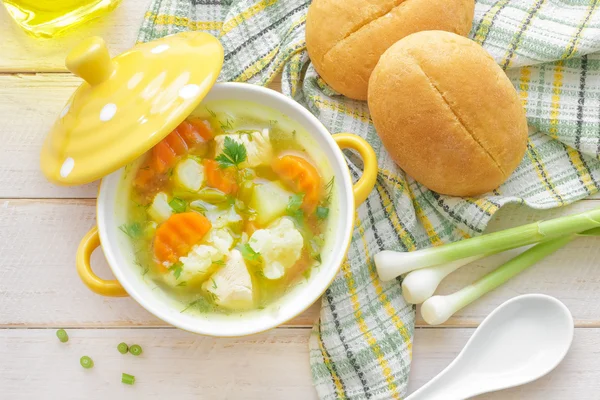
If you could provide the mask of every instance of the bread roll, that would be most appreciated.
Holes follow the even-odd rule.
[[[402,38],[415,32],[426,30],[446,30],[462,35],[467,35],[471,27],[474,11],[474,0],[314,0],[308,10],[306,26],[306,42],[309,55],[317,72],[332,88],[346,96],[355,99],[366,100],[369,77],[379,58],[389,47]]]
[[[518,96],[508,77],[483,48],[471,40],[455,34],[441,31],[428,31],[413,34],[399,41],[383,54],[373,72],[369,83],[368,104],[375,127],[384,145],[394,160],[403,170],[425,186],[439,193],[457,196],[474,196],[493,190],[505,181],[519,164],[526,150],[528,134],[525,112]]]

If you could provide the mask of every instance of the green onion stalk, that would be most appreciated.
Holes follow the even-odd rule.
[[[518,274],[559,249],[576,238],[578,234],[569,234],[564,236],[552,239],[538,244],[525,251],[507,262],[498,268],[477,281],[452,294],[443,296],[434,296],[424,301],[421,307],[421,313],[424,320],[431,325],[437,325],[445,322],[455,313],[487,293],[493,290]],[[584,233],[584,235],[596,235],[600,232],[596,229]]]
[[[409,252],[383,251],[375,255],[374,259],[379,276],[382,280],[387,281],[414,270],[450,263],[467,258],[496,253],[511,249],[578,233],[600,227],[600,208],[586,212],[545,221],[541,221],[452,243],[446,245]]]

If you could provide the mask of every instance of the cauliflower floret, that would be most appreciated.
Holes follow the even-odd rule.
[[[252,281],[240,251],[234,249],[230,253],[225,266],[213,274],[210,279],[203,284],[203,289],[213,295],[215,303],[220,306],[225,308],[237,310],[251,308],[253,305],[253,292]]]
[[[170,267],[168,272],[163,275],[165,282],[171,286],[176,286],[185,281],[187,284],[201,282],[207,278],[209,274],[213,272],[217,266],[214,262],[224,259],[224,254],[215,247],[210,245],[201,244],[194,246],[190,252],[185,256],[179,258],[179,262]]]
[[[198,283],[204,281],[218,266],[215,262],[222,261],[233,245],[233,238],[227,229],[211,229],[205,243],[194,246],[190,252],[185,256],[179,258],[179,265],[171,266],[168,273],[164,274],[164,278],[167,283],[172,286],[176,286],[183,282],[190,283]]]
[[[216,153],[217,155],[222,153],[224,146],[224,141],[227,136],[236,142],[244,145],[246,150],[247,157],[246,161],[240,164],[240,168],[255,167],[264,164],[269,164],[273,156],[273,152],[270,140],[269,129],[263,129],[262,132],[257,131],[250,133],[219,135],[214,138],[216,145]]]
[[[235,206],[231,206],[231,207],[225,210],[207,210],[204,215],[210,220],[213,227],[216,228],[222,228],[227,226],[231,224],[239,223],[243,220],[241,216],[235,212]]]
[[[292,220],[286,217],[282,217],[274,222],[266,229],[260,229],[254,232],[250,238],[248,243],[254,251],[260,253],[264,262],[263,271],[264,276],[269,279],[279,279],[285,274],[285,270],[293,266],[299,260],[304,243],[302,235],[296,228]]]
[[[227,253],[231,248],[233,244],[233,237],[227,229],[211,229],[206,243],[212,244],[216,248],[223,254],[227,254]]]

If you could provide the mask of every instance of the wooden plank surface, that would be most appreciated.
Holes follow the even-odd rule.
[[[73,329],[68,331],[71,340],[66,344],[60,343],[55,336],[55,329],[0,329],[0,378],[3,397],[11,400],[39,398],[42,392],[45,398],[76,399],[91,398],[162,398],[175,395],[179,399],[291,399],[315,399],[316,395],[311,383],[307,354],[308,329],[291,328],[277,330],[246,338],[230,339],[218,339],[199,336],[173,329]],[[600,390],[597,372],[600,368],[600,330],[583,328],[576,330],[571,350],[562,363],[550,374],[536,382],[506,391],[477,397],[482,400],[521,399],[536,400],[559,399],[595,399]],[[408,392],[414,391],[446,367],[459,352],[475,329],[453,329],[433,328],[417,330],[413,354],[413,366]],[[115,346],[122,341],[140,344],[145,351],[139,358],[118,353]],[[79,364],[79,357],[89,355],[96,363],[92,370],[84,370]],[[119,383],[122,371],[136,376],[136,384],[131,387]]]
[[[95,199],[52,200],[3,200],[0,204],[0,251],[3,267],[0,271],[0,326],[9,327],[17,326],[38,327],[58,326],[99,327],[147,326],[152,327],[165,325],[129,298],[110,299],[91,293],[81,282],[75,271],[74,258],[79,239],[95,224]],[[550,258],[544,260],[508,283],[455,315],[446,325],[456,327],[475,326],[499,304],[518,294],[536,292],[552,295],[564,301],[572,312],[578,326],[595,327],[600,326],[600,304],[596,301],[600,296],[600,269],[597,265],[600,249],[600,238],[582,238],[573,242]],[[533,211],[520,207],[503,209],[490,225],[490,230],[499,230],[540,219],[579,212],[600,206],[599,201],[584,201],[565,208],[546,211]],[[499,265],[506,254],[483,260],[461,269],[443,281],[438,293],[449,293],[459,289]],[[318,316],[319,305],[315,304],[306,312],[289,322],[290,326],[310,326]],[[93,259],[94,268],[101,277],[110,278],[111,273],[101,252],[96,250]],[[417,326],[426,326],[418,314]]]
[[[68,330],[69,342],[63,344],[56,338],[54,329],[0,330],[0,378],[1,398],[9,400],[41,398],[46,399],[161,399],[173,397],[179,399],[237,399],[254,400],[273,399],[306,400],[317,398],[311,383],[307,352],[309,329],[282,329],[245,338],[231,339],[215,339],[192,334],[174,329],[82,329]],[[143,347],[143,354],[138,357],[120,354],[115,347],[122,341],[131,344],[137,343]],[[96,365],[87,371],[79,365],[79,358],[84,355],[91,357]],[[136,376],[135,386],[128,386],[121,383],[122,372]]]

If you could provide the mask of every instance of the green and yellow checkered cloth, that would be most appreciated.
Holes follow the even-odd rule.
[[[353,132],[368,140],[378,154],[379,172],[376,188],[360,208],[347,260],[323,299],[320,319],[310,340],[310,362],[315,386],[321,399],[399,399],[405,395],[409,375],[414,324],[414,308],[404,302],[399,281],[383,283],[377,279],[372,256],[384,248],[409,251],[482,233],[489,220],[500,207],[508,203],[523,203],[535,208],[547,208],[561,206],[597,192],[600,183],[600,53],[600,0],[478,0],[470,37],[489,51],[510,77],[526,109],[530,128],[528,150],[521,164],[508,181],[495,191],[479,198],[454,198],[431,192],[396,167],[382,146],[371,123],[366,103],[350,100],[336,94],[320,79],[311,65],[305,49],[304,28],[309,0],[155,0],[146,15],[139,37],[141,42],[184,30],[203,30],[219,38],[225,49],[225,61],[220,81],[246,81],[266,86],[282,71],[283,92],[305,106],[318,117],[331,132]],[[350,153],[347,157],[354,178],[360,175],[359,161]]]

